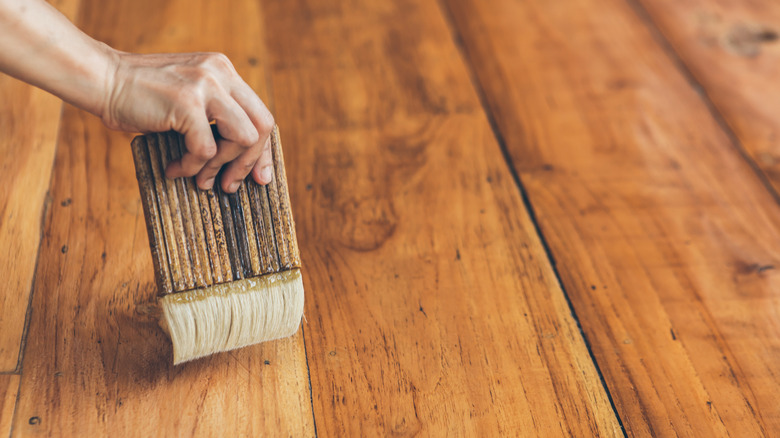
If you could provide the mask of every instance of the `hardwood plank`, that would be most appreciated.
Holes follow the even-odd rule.
[[[0,372],[11,372],[17,368],[35,267],[41,236],[41,228],[46,196],[54,157],[61,102],[58,98],[0,73],[0,139],[0,188],[0,236],[0,275],[4,285],[0,292]],[[70,19],[74,16],[80,0],[60,0],[52,3]]]
[[[589,0],[511,1],[446,0],[490,108],[527,191],[566,288],[606,380],[626,430],[631,435],[755,436],[776,435],[780,429],[780,394],[776,377],[780,372],[780,325],[776,324],[780,298],[780,277],[777,273],[780,243],[780,209],[705,106],[629,4],[620,0],[604,0],[596,9]]]
[[[641,4],[666,37],[682,60],[734,132],[747,153],[766,176],[776,192],[780,193],[780,154],[777,147],[777,139],[780,135],[780,89],[776,82],[780,69],[780,45],[778,41],[780,29],[780,4],[772,1],[714,1],[691,0],[681,2],[662,0],[641,0]]]
[[[264,2],[277,115],[284,142],[290,188],[308,292],[305,333],[318,433],[324,436],[385,436],[389,435],[484,436],[610,436],[623,435],[574,320],[500,151],[436,1],[298,2]]]
[[[0,436],[5,437],[10,436],[12,423],[12,419],[16,403],[19,385],[19,380],[20,376],[15,374],[0,375]]]
[[[174,368],[171,364],[170,344],[148,312],[148,304],[156,294],[145,226],[129,147],[132,135],[106,131],[98,119],[67,106],[63,115],[51,193],[53,206],[47,218],[37,275],[27,349],[25,353],[19,403],[14,420],[14,433],[75,436],[176,436],[180,435],[235,436],[277,435],[310,436],[314,434],[305,354],[302,335],[200,360]],[[80,22],[88,32],[125,50],[178,51],[194,49],[223,50],[233,57],[240,72],[263,97],[267,96],[261,52],[264,39],[257,4],[251,1],[215,2],[170,1],[163,4],[149,0],[105,2],[94,0],[84,2]]]

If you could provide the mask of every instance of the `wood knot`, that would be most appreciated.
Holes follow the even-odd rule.
[[[392,203],[386,199],[353,199],[345,203],[341,209],[343,219],[342,228],[342,242],[348,247],[360,251],[370,251],[379,248],[386,240],[390,238],[396,229],[397,219]]]
[[[162,315],[162,310],[156,302],[137,303],[134,310],[137,317],[150,321],[155,321],[159,319]]]
[[[765,273],[763,272],[774,270],[775,266],[771,264],[750,263],[742,261],[735,262],[736,267],[736,271],[738,275],[746,276],[751,275],[759,275]]]
[[[760,54],[762,45],[775,42],[780,36],[777,31],[760,25],[752,24],[738,23],[733,25],[725,35],[723,41],[723,45],[726,50],[739,56],[748,57],[755,57]]]

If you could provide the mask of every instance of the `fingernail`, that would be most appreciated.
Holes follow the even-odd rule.
[[[237,191],[240,185],[240,181],[236,181],[236,182],[231,183],[228,188],[228,191],[232,193],[233,192]]]
[[[271,166],[267,166],[261,169],[261,171],[260,176],[262,181],[266,183],[270,183],[273,177],[273,170]]]
[[[208,190],[212,188],[214,184],[215,178],[213,177],[211,177],[204,182],[204,186],[206,190]]]

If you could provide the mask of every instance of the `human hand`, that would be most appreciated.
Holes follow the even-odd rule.
[[[181,160],[170,163],[165,171],[168,178],[195,176],[197,185],[202,189],[211,189],[219,170],[226,165],[221,177],[221,188],[227,192],[235,192],[241,182],[250,172],[257,183],[268,184],[273,177],[270,134],[274,126],[274,119],[266,107],[249,85],[244,82],[226,56],[216,53],[161,54],[142,55],[118,52],[114,58],[115,72],[106,82],[107,92],[99,115],[109,128],[137,132],[160,132],[175,130],[184,136],[186,151]],[[215,141],[210,124],[214,120],[221,138]]]
[[[251,88],[239,76],[225,55],[206,53],[137,55],[117,51],[83,33],[47,2],[42,0],[0,0],[0,71],[42,88],[81,108],[100,116],[108,127],[137,132],[157,132],[174,130],[184,135],[187,150],[181,160],[170,163],[166,171],[167,177],[196,176],[197,185],[204,189],[212,188],[216,176],[222,167],[221,186],[226,192],[234,192],[242,180],[250,173],[259,184],[271,182],[273,171],[269,135],[274,125],[273,117]],[[215,120],[221,139],[215,142],[209,123]]]

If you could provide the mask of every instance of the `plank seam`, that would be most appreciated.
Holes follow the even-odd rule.
[[[15,424],[16,415],[19,404],[21,393],[21,389],[22,377],[20,374],[17,384],[17,392],[11,418],[11,422],[9,430],[9,438],[13,437],[13,432]]]
[[[711,98],[702,84],[693,73],[669,39],[663,33],[642,3],[642,0],[625,0],[628,5],[645,25],[654,40],[699,97],[716,123],[729,140],[732,145],[747,163],[778,204],[780,204],[780,195],[767,176],[753,159],[745,148],[742,142]]]
[[[28,301],[25,313],[25,319],[18,353],[16,366],[12,373],[17,374],[21,374],[24,355],[31,317],[33,297],[36,288],[38,268],[40,260],[41,252],[45,231],[47,217],[53,204],[51,197],[51,186],[53,182],[54,169],[56,165],[56,157],[59,146],[59,136],[61,128],[61,121],[64,110],[64,104],[60,102],[59,120],[56,133],[54,151],[50,168],[49,179],[49,187],[46,192],[43,202],[43,207],[40,222],[40,229],[38,247],[36,253],[35,263],[32,280],[30,284],[30,290],[28,296]]]
[[[742,157],[776,202],[780,204],[780,195],[764,172],[751,156],[735,132],[709,95],[706,89],[693,72],[683,58],[653,19],[641,0],[625,0],[628,5],[645,25],[653,39],[670,61],[699,96],[701,101],[705,106],[713,119],[721,130],[728,138],[732,146]],[[766,437],[766,431],[763,418],[753,407],[749,400],[745,398],[748,407],[756,416],[757,423],[762,432]],[[752,388],[748,384],[748,391],[755,398]],[[740,382],[736,381],[738,386],[742,386]]]
[[[51,197],[51,190],[56,163],[57,152],[60,146],[60,134],[62,127],[62,116],[66,106],[61,101],[57,127],[54,138],[55,143],[54,148],[49,175],[49,186],[44,199],[44,206],[41,216],[40,238],[36,255],[33,278],[29,295],[25,318],[24,326],[20,342],[20,346],[15,373],[19,375],[16,398],[11,420],[11,426],[9,430],[9,438],[13,437],[16,424],[16,417],[21,396],[22,372],[24,356],[26,349],[26,344],[32,313],[32,304],[37,281],[38,266],[40,261],[41,249],[45,232],[46,220],[53,204]],[[75,19],[74,22],[79,21],[83,10],[80,1],[74,14]]]
[[[309,387],[310,399],[310,404],[312,412],[312,418],[313,422],[314,434],[315,438],[319,437],[318,436],[313,401],[313,392],[311,380],[311,375],[308,358],[308,354],[306,345],[305,334],[305,329],[303,323],[301,326],[301,336],[303,341],[304,349],[304,353],[306,360],[307,374]]]
[[[314,433],[314,437],[317,438],[318,434],[316,422],[316,418],[313,400],[313,388],[311,378],[311,374],[309,362],[309,357],[306,343],[305,317],[304,313],[304,319],[301,323],[301,336],[304,347],[304,354],[306,365],[310,399],[310,403]],[[265,103],[272,114],[275,110],[275,104],[274,91],[271,68],[266,66],[263,70],[266,86],[267,98]],[[261,188],[263,196],[268,196],[268,186]],[[263,34],[264,40],[264,46],[267,50],[268,45],[265,31]],[[276,238],[272,226],[272,233],[274,237],[272,240],[276,247]],[[276,253],[281,267],[281,259],[277,248]],[[292,208],[290,203],[290,210]],[[270,198],[269,205],[270,207]]]
[[[602,387],[606,394],[613,412],[624,437],[627,437],[627,433],[615,404],[611,393],[597,361],[591,345],[582,327],[570,297],[566,290],[557,267],[557,263],[538,222],[535,211],[519,174],[513,163],[503,135],[500,130],[492,110],[489,105],[486,94],[479,80],[461,34],[458,30],[451,10],[444,0],[437,0],[438,4],[451,35],[452,40],[457,48],[463,64],[467,71],[473,88],[479,100],[484,113],[490,126],[503,158],[519,192],[535,231],[543,247],[559,287],[564,297],[593,364],[597,372]]]

